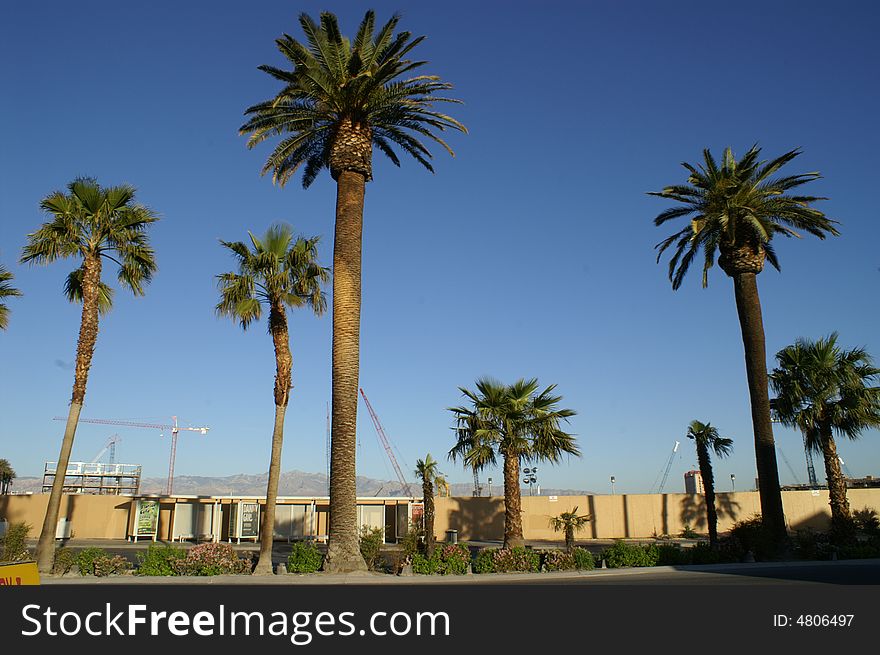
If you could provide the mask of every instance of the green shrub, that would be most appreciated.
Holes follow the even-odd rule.
[[[93,572],[96,577],[104,577],[116,574],[123,574],[131,569],[131,563],[124,557],[120,555],[112,556],[108,555],[101,557],[96,557],[93,561]]]
[[[680,533],[679,537],[686,539],[696,539],[699,537],[698,533],[691,528],[687,523],[683,529]]]
[[[540,556],[539,552],[521,547],[515,547],[513,548],[502,548],[494,551],[493,556],[494,572],[537,572],[540,568]]]
[[[308,542],[294,542],[291,548],[291,552],[288,557],[287,566],[288,572],[297,573],[312,573],[320,570],[323,563],[323,556],[314,543]]]
[[[861,510],[857,510],[853,511],[853,518],[858,529],[865,534],[873,536],[880,536],[880,518],[878,518],[877,512],[873,509],[866,507]]]
[[[755,513],[751,518],[735,523],[729,532],[729,536],[721,541],[722,551],[736,561],[742,560],[750,551],[758,561],[772,559],[772,539],[764,529],[761,516]]]
[[[839,559],[861,559],[876,558],[880,557],[880,538],[873,538],[867,542],[861,543],[856,543],[840,547],[838,554]]]
[[[494,554],[498,549],[483,548],[478,552],[475,558],[473,566],[474,573],[481,574],[494,572]]]
[[[563,550],[548,550],[540,553],[542,562],[541,565],[541,570],[548,571],[553,571],[572,570],[576,568],[575,558],[573,552],[567,552]]]
[[[616,541],[614,545],[606,549],[602,552],[601,557],[609,568],[635,567],[656,566],[659,559],[659,548],[654,544],[644,546],[628,544],[622,541]]]
[[[694,549],[690,548],[686,549],[677,544],[665,544],[657,546],[658,555],[657,566],[670,566],[683,565],[692,563],[691,552]]]
[[[95,575],[95,561],[100,558],[108,558],[109,554],[104,549],[95,547],[91,547],[79,551],[76,556],[76,563],[81,575]]]
[[[471,560],[469,548],[462,544],[439,544],[430,559],[419,552],[412,556],[413,573],[429,575],[435,574],[450,575],[461,575],[466,574]]]
[[[230,544],[216,543],[205,543],[193,547],[186,552],[185,558],[174,560],[171,564],[178,575],[199,576],[207,576],[251,573],[251,559],[240,559]]]
[[[591,552],[584,548],[578,547],[572,551],[575,564],[575,568],[579,570],[592,570],[595,566],[594,558]]]
[[[57,575],[64,575],[70,572],[73,567],[76,563],[76,555],[70,548],[64,547],[60,547],[56,549],[53,564],[53,573]]]
[[[408,530],[400,542],[404,557],[411,558],[418,553],[424,552],[424,529],[417,523],[410,523]]]
[[[725,561],[730,561],[721,550],[711,548],[708,542],[702,541],[696,544],[692,547],[688,549],[690,558],[690,562],[683,562],[681,563],[702,564],[714,564],[721,563]]]
[[[144,576],[172,576],[177,575],[175,567],[175,563],[186,558],[186,552],[183,548],[167,545],[150,544],[146,553],[139,553],[137,556],[138,561],[137,574]]]
[[[424,575],[432,575],[439,572],[441,564],[437,551],[434,554],[431,558],[427,558],[424,554],[418,553],[412,556],[412,565],[414,573]]]
[[[0,561],[8,562],[29,560],[33,559],[31,554],[26,545],[26,541],[31,530],[32,526],[24,522],[16,522],[8,525],[5,535],[0,540]]]
[[[361,553],[370,571],[376,570],[381,560],[381,550],[383,543],[381,528],[370,528],[366,526],[361,527],[359,544]]]

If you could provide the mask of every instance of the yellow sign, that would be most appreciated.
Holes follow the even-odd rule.
[[[0,563],[0,586],[35,585],[40,585],[40,578],[36,562],[19,562],[17,563]]]

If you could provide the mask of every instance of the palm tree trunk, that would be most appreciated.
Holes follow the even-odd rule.
[[[717,548],[717,514],[715,502],[714,477],[707,445],[698,442],[697,447],[698,461],[705,492],[705,499],[709,540],[710,548]]]
[[[435,538],[434,531],[435,507],[433,493],[433,485],[430,481],[426,481],[423,487],[425,519],[425,550],[427,558],[431,558],[434,552]]]
[[[101,271],[101,263],[100,256],[86,256],[83,265],[83,304],[78,342],[73,391],[66,425],[46,512],[37,547],[37,561],[39,573],[48,574],[52,572],[54,560],[56,526],[58,521],[65,475],[69,462],[77,426],[84,401],[88,376],[99,328],[98,309],[98,300]]]
[[[254,575],[273,575],[272,554],[277,497],[281,466],[284,422],[291,384],[292,358],[289,346],[289,334],[285,311],[282,303],[276,302],[270,310],[270,331],[272,335],[276,361],[276,375],[274,391],[275,415],[269,471],[267,486],[266,502],[261,520],[259,560],[253,572]]]
[[[519,456],[504,453],[504,477],[505,515],[504,548],[522,547],[524,543],[523,537],[521,503],[519,481]]]
[[[834,438],[831,429],[823,426],[821,441],[829,493],[829,501],[831,512],[831,531],[833,538],[837,541],[844,541],[852,535],[851,514],[846,491],[846,484],[843,476]]]
[[[344,572],[368,569],[360,552],[357,520],[356,473],[356,427],[359,369],[359,338],[361,291],[361,251],[365,186],[366,179],[363,174],[344,169],[338,176],[333,268],[332,388],[331,457],[330,484],[330,506],[328,550],[324,563],[324,571]]]
[[[787,547],[787,537],[770,411],[765,339],[760,301],[754,272],[733,274],[735,296],[745,354],[745,359],[755,443],[758,482],[763,525],[774,545],[777,557],[782,557]]]

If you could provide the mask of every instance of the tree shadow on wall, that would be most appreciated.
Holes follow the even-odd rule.
[[[705,498],[704,494],[687,494],[682,499],[680,505],[680,519],[682,524],[693,528],[708,529]],[[735,521],[740,513],[740,503],[732,500],[729,494],[716,494],[715,505],[719,522],[728,518]]]
[[[458,530],[460,538],[475,540],[502,540],[504,533],[504,503],[502,498],[490,497],[456,498],[457,504],[457,509],[452,509],[449,514],[449,528]]]

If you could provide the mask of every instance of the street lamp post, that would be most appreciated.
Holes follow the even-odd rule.
[[[537,476],[536,478],[537,466],[532,468],[527,468],[523,469],[524,476],[523,481],[529,485],[529,495],[532,496],[533,494],[533,485],[537,483]]]
[[[487,478],[488,491],[488,495],[491,497],[492,494],[491,491],[492,478],[490,477]]]
[[[731,473],[730,476],[731,484],[732,488],[732,492],[735,492],[735,474]]]
[[[611,475],[613,476],[610,476],[611,490],[611,494],[614,495],[614,487],[616,480],[615,476]]]

